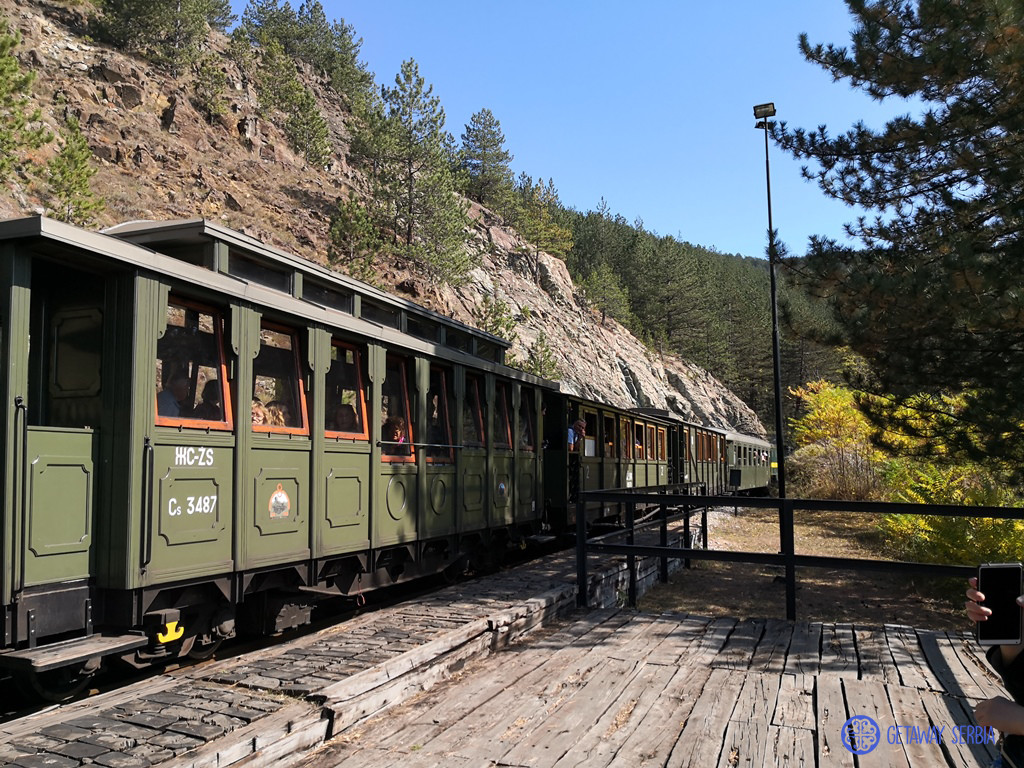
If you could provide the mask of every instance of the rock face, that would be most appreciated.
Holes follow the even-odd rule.
[[[327,168],[311,167],[293,152],[273,124],[256,111],[256,97],[242,77],[226,63],[229,110],[211,125],[190,104],[188,78],[175,80],[147,63],[85,39],[87,7],[29,0],[0,0],[0,12],[24,38],[17,52],[23,67],[37,73],[33,96],[46,124],[56,134],[66,114],[76,115],[97,161],[93,189],[108,205],[99,226],[137,219],[209,218],[282,249],[323,264],[327,262],[330,219],[339,199],[364,186],[360,177],[346,162],[347,117],[336,100],[320,98],[337,152]],[[586,306],[561,260],[540,253],[535,277],[533,258],[524,256],[526,244],[485,210],[474,207],[477,238],[485,255],[466,286],[426,286],[399,264],[383,264],[378,281],[380,286],[472,325],[472,310],[487,292],[506,302],[521,319],[512,353],[522,359],[542,330],[557,362],[563,390],[623,407],[639,406],[665,408],[695,422],[764,436],[764,429],[750,409],[705,371],[676,358],[656,356],[615,321],[600,322],[600,315]],[[0,199],[0,218],[45,212],[45,189],[27,176],[12,181]],[[40,166],[58,149],[54,141],[31,159]],[[306,84],[318,95],[324,97],[326,85],[306,73]],[[226,41],[214,38],[213,49],[223,51]]]

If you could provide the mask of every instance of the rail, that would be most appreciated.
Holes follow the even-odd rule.
[[[977,571],[970,566],[797,554],[795,545],[794,518],[796,509],[809,512],[836,511],[863,514],[907,514],[979,518],[1024,519],[1024,508],[982,507],[793,499],[778,499],[676,494],[663,487],[640,489],[581,491],[577,503],[577,543],[578,605],[588,608],[587,584],[587,553],[626,555],[630,581],[629,599],[631,605],[636,605],[636,557],[657,557],[662,559],[662,576],[667,572],[666,559],[689,559],[784,566],[785,572],[787,620],[796,621],[796,568],[804,567],[857,571],[881,571],[968,577]],[[636,508],[642,504],[666,509],[673,506],[687,508],[722,506],[778,510],[780,546],[777,554],[742,551],[729,551],[691,548],[689,537],[685,538],[686,547],[668,547],[666,537],[656,546],[635,544]],[[586,539],[585,504],[594,502],[620,504],[625,506],[625,543],[612,543],[603,539]]]

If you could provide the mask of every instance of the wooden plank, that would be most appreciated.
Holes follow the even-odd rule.
[[[977,686],[980,692],[978,698],[985,699],[1001,696],[1009,697],[998,674],[993,671],[985,658],[982,650],[971,634],[962,633],[946,632],[947,638],[950,646],[957,658],[964,667],[968,678]]]
[[[712,670],[707,666],[680,667],[643,719],[626,738],[620,746],[616,755],[615,764],[625,766],[664,766],[676,746],[696,704],[705,693]],[[715,696],[715,691],[709,691],[706,695]]]
[[[752,672],[771,672],[782,673],[785,668],[785,661],[794,625],[788,622],[772,619],[768,619],[766,623],[764,632],[751,659],[749,667]]]
[[[786,673],[801,675],[817,675],[820,669],[820,650],[822,634],[822,625],[818,623],[797,622],[793,626],[793,631],[784,669]]]
[[[632,617],[627,613],[614,612],[577,622],[547,638],[540,638],[537,646],[526,646],[513,653],[505,652],[490,658],[459,684],[460,696],[440,695],[408,706],[402,716],[396,714],[345,732],[348,738],[356,737],[372,725],[374,745],[396,749],[426,744],[450,727],[455,727],[471,714],[489,705],[501,708],[514,706],[513,700],[516,690],[526,691],[550,681],[553,671],[577,663],[627,624]],[[559,649],[552,654],[551,647]]]
[[[855,626],[854,631],[858,655],[859,677],[863,680],[873,680],[885,683],[899,683],[899,676],[895,662],[889,648],[883,628],[877,627],[865,627]]]
[[[853,630],[851,624],[828,624],[823,626],[822,630],[820,675],[834,678],[847,677],[858,678],[857,652]]]
[[[946,725],[946,737],[944,742],[952,760],[952,765],[964,768],[990,765],[996,754],[995,746],[991,744],[974,744],[962,743],[971,739],[954,738],[952,732],[955,727],[963,725],[976,725],[972,707],[962,699],[930,692],[921,692],[921,699],[928,717],[935,725]]]
[[[775,707],[770,716],[771,725],[814,730],[816,726],[816,712],[814,698],[816,677],[808,675],[784,674],[779,678],[778,693]]]
[[[746,677],[744,673],[723,669],[713,669],[666,763],[666,768],[704,768],[716,764],[723,749],[723,742],[736,701]]]
[[[817,742],[816,765],[820,768],[854,768],[854,757],[841,743],[841,730],[848,717],[844,695],[840,678],[836,675],[823,675],[816,678],[816,693],[815,700],[817,717],[816,721],[818,738]]]
[[[943,632],[919,632],[918,636],[923,651],[932,672],[940,683],[940,690],[956,697],[967,698],[975,700],[989,698],[986,694],[989,687],[982,688],[974,679],[974,675],[965,668],[949,638]]]
[[[886,686],[880,680],[843,680],[842,684],[846,695],[847,707],[850,716],[869,716],[879,727],[879,743],[870,753],[857,755],[857,768],[909,768],[907,757],[901,746],[887,744],[887,728],[897,724],[889,702]],[[842,748],[841,743],[836,743],[838,747]]]
[[[941,684],[928,665],[914,628],[892,625],[887,625],[885,629],[886,641],[896,666],[900,682],[904,686],[922,690],[940,690]]]
[[[896,725],[917,727],[926,729],[936,727],[938,734],[943,734],[944,721],[930,719],[921,698],[922,694],[930,697],[936,695],[931,692],[899,686],[888,686],[888,692]],[[924,744],[897,731],[896,735],[903,744],[903,749],[911,765],[915,768],[927,768],[931,766],[946,764],[943,749],[938,739],[930,744],[925,739]],[[883,731],[883,744],[888,744],[889,733]],[[947,728],[943,740],[949,739]]]
[[[780,679],[777,675],[751,673],[746,675],[722,742],[722,748],[717,764],[725,766],[761,766],[769,749],[769,725],[776,704],[779,691]]]
[[[755,649],[765,629],[765,621],[748,619],[739,623],[727,640],[725,645],[711,664],[715,667],[733,669],[748,669]]]
[[[767,743],[768,747],[762,765],[766,768],[815,768],[815,748],[813,732],[802,728],[797,728],[769,726]]]

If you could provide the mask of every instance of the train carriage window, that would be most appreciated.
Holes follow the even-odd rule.
[[[603,418],[603,437],[604,457],[613,459],[616,455],[615,448],[616,444],[615,437],[615,420],[614,416],[606,415]]]
[[[652,461],[657,459],[656,451],[655,432],[655,427],[652,425],[646,425],[646,446],[648,459]]]
[[[381,438],[382,460],[391,462],[414,461],[415,455],[412,413],[410,400],[408,394],[407,361],[403,358],[390,354],[386,356],[385,371],[385,379],[382,386],[382,411],[381,415],[382,427]]]
[[[166,327],[163,335],[158,341],[155,373],[156,383],[156,424],[227,430],[232,429],[232,417],[222,341],[223,333],[223,319],[217,311],[172,298],[166,307]]]
[[[667,433],[665,428],[658,428],[657,433],[657,457],[659,461],[667,461]]]
[[[509,388],[506,382],[496,382],[495,389],[494,432],[494,443],[496,448],[507,449],[512,448],[508,403]]]
[[[644,460],[647,455],[645,451],[644,440],[644,425],[640,423],[636,423],[634,427],[634,444],[635,458],[638,460]]]
[[[619,424],[620,459],[633,459],[633,446],[631,425],[629,419],[621,418]]]
[[[589,457],[597,457],[597,413],[589,411],[584,411],[585,430],[584,449],[584,456]]]
[[[293,331],[279,327],[265,324],[260,329],[260,349],[254,361],[254,375],[252,399],[252,425],[254,430],[264,432],[281,432],[293,434],[308,434],[303,383],[299,371],[298,345],[297,334]]]
[[[535,406],[534,391],[522,387],[520,394],[519,417],[519,447],[521,451],[535,452]]]
[[[462,442],[465,447],[481,447],[485,445],[486,439],[484,424],[481,391],[483,383],[479,376],[467,373],[465,381],[465,400],[462,415]]]
[[[427,461],[435,463],[452,463],[454,459],[454,450],[452,446],[452,430],[451,416],[454,411],[454,393],[449,385],[450,377],[449,372],[440,367],[430,367],[430,385],[427,397],[427,441],[430,445],[427,449]]]
[[[331,365],[326,377],[325,433],[328,437],[368,440],[365,393],[362,375],[362,351],[350,345],[335,341],[331,349]]]

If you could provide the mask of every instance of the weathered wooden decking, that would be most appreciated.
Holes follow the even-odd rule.
[[[995,753],[992,745],[966,744],[959,726],[973,725],[973,703],[1004,693],[969,636],[894,626],[869,628],[849,625],[644,614],[604,610],[585,615],[475,663],[462,674],[401,707],[347,729],[302,763],[305,768],[415,766],[666,766],[681,767],[832,766],[885,767],[988,766]],[[856,758],[840,741],[843,724],[854,715],[868,715],[880,726],[878,747]],[[943,727],[941,743],[889,744],[890,726]]]

